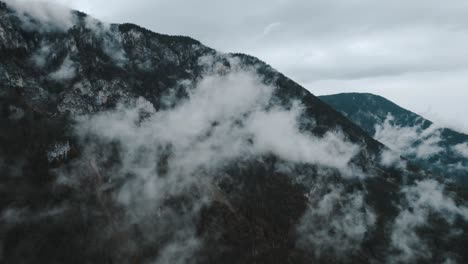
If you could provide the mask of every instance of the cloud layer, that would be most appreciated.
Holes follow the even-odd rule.
[[[434,180],[424,180],[418,182],[414,185],[406,187],[401,191],[404,196],[404,202],[400,209],[401,210],[394,222],[392,231],[391,242],[392,247],[396,250],[390,260],[391,263],[409,263],[433,257],[433,253],[431,247],[426,239],[421,235],[423,228],[434,229],[439,228],[446,224],[450,227],[446,230],[445,237],[439,237],[440,240],[449,239],[458,236],[464,236],[463,231],[458,230],[452,226],[458,218],[468,222],[468,207],[456,204],[454,200],[445,193],[444,186]],[[437,222],[436,224],[435,219],[439,219],[446,223]],[[445,256],[436,256],[440,258]]]
[[[440,129],[433,125],[427,128],[420,126],[409,127],[405,126],[401,126],[394,124],[394,118],[390,113],[382,124],[376,125],[374,138],[383,143],[394,151],[404,156],[411,157],[415,157],[419,159],[426,159],[445,150],[438,145],[442,140]]]
[[[10,0],[5,0],[5,2],[17,12],[18,16],[22,21],[25,28],[33,30],[37,29],[49,31],[62,30],[67,30],[74,25],[74,19],[71,8],[54,1],[44,1]],[[39,21],[42,25],[41,27],[37,27],[35,21]]]
[[[223,69],[222,65],[213,65],[214,74],[209,70],[203,78],[196,83],[181,81],[179,85],[185,88],[187,98],[167,94],[163,99],[168,106],[157,112],[150,102],[141,97],[121,104],[114,110],[78,117],[75,132],[84,149],[81,159],[74,161],[70,168],[57,170],[58,184],[78,189],[82,188],[83,182],[87,182],[88,174],[99,179],[96,191],[116,188],[116,197],[112,200],[117,206],[125,208],[125,218],[120,220],[119,229],[123,230],[134,225],[144,231],[143,241],[156,244],[164,242],[155,263],[186,263],[204,243],[196,234],[196,223],[202,208],[209,206],[214,199],[224,193],[217,191],[219,183],[230,177],[224,169],[230,166],[241,167],[253,161],[263,163],[262,158],[273,155],[289,166],[305,164],[341,173],[345,178],[359,176],[350,167],[350,161],[359,152],[359,147],[347,141],[341,132],[330,132],[319,138],[307,132],[300,132],[299,127],[302,108],[299,103],[294,103],[292,108],[286,109],[273,103],[272,94],[276,88],[262,83],[260,78],[251,70],[242,69],[236,60],[230,59],[231,69]],[[362,240],[368,224],[374,216],[357,214],[355,220],[344,217],[342,222],[336,222],[338,236],[347,238],[346,244]],[[365,205],[360,194],[343,198],[352,205],[342,213],[350,216]],[[363,221],[361,230],[350,232],[346,227]],[[183,208],[176,209],[171,206],[171,201],[185,200]],[[203,57],[202,62],[211,60]]]

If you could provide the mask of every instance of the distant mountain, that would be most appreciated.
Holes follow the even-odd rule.
[[[189,37],[162,35],[132,24],[105,24],[81,12],[63,9],[46,3],[19,1],[0,4],[0,263],[374,263],[467,263],[468,208],[466,193],[456,185],[442,181],[415,167],[382,163],[381,156],[389,150],[351,121],[302,87],[257,58],[242,54],[224,54],[212,49]]]
[[[343,93],[334,95],[320,96],[320,99],[333,107],[359,126],[376,139],[399,152],[404,156],[411,159],[426,169],[436,174],[440,174],[446,177],[453,178],[468,184],[468,135],[447,128],[437,127],[430,121],[412,112],[407,110],[380,96],[366,93]]]

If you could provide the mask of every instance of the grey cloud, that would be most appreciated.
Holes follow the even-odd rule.
[[[324,186],[315,186],[308,195],[309,203],[309,207],[302,219],[298,227],[299,239],[298,244],[308,252],[313,251],[316,257],[320,257],[324,255],[329,255],[338,256],[345,259],[352,253],[360,249],[366,235],[373,230],[376,220],[376,216],[370,207],[364,201],[365,194],[359,191],[348,193],[344,191],[342,186],[332,184]],[[322,192],[327,189],[331,191],[324,193]]]
[[[425,227],[431,228],[431,223],[430,219],[434,218],[433,213],[443,219],[449,226],[453,225],[456,219],[460,218],[468,222],[468,207],[458,204],[449,196],[445,193],[444,186],[433,180],[424,180],[417,182],[411,186],[405,187],[402,191],[406,205],[402,207],[400,212],[394,222],[392,230],[391,243],[392,247],[396,250],[389,258],[389,263],[408,263],[430,258],[432,254],[428,247],[427,242],[419,235],[418,230]],[[457,236],[461,234],[455,232],[453,233],[447,233],[446,236]]]
[[[380,164],[381,164],[386,167],[394,167],[402,169],[406,168],[406,161],[404,161],[401,157],[402,153],[389,149],[387,150],[383,150],[380,154],[380,161],[379,159]]]
[[[460,155],[466,158],[468,158],[468,143],[464,143],[460,144],[453,146],[453,150]]]
[[[171,243],[162,249],[162,253],[156,260],[155,264],[183,264],[190,263],[193,258],[193,254],[199,249],[200,245],[200,241],[195,238],[195,234],[183,234],[180,239],[176,241]]]
[[[8,107],[9,113],[9,119],[12,120],[19,120],[23,118],[25,114],[24,110],[20,107],[14,106],[15,105],[11,105]]]
[[[34,30],[37,29],[54,31],[55,30],[67,30],[75,24],[74,18],[70,8],[59,4],[56,2],[39,1],[33,0],[34,1],[20,0],[6,0],[7,5],[13,8],[18,14],[18,16],[22,21],[25,28]],[[43,26],[37,27],[33,21],[39,21]]]
[[[93,32],[94,36],[102,41],[101,45],[104,51],[117,65],[122,66],[127,62],[127,58],[124,50],[121,44],[121,37],[119,32],[110,24],[102,22],[88,15],[85,20],[85,26]]]
[[[80,131],[86,131],[104,139],[118,138],[125,142],[130,153],[138,150],[133,146],[143,146],[151,141],[160,142],[171,145],[174,152],[181,155],[176,157],[174,164],[174,170],[188,169],[192,170],[204,164],[223,164],[222,160],[227,160],[244,155],[275,153],[286,160],[297,162],[311,163],[345,170],[348,163],[358,151],[358,147],[346,141],[340,134],[328,134],[320,140],[311,135],[299,133],[297,125],[297,119],[302,110],[297,106],[289,111],[279,109],[261,110],[268,104],[273,88],[263,85],[256,77],[247,73],[240,72],[222,76],[209,76],[204,78],[191,93],[188,101],[169,111],[162,111],[156,112],[148,102],[141,98],[137,101],[136,108],[128,110],[125,107],[114,113],[99,114],[88,121],[84,120]],[[133,126],[142,111],[149,113],[153,116],[140,127]],[[134,134],[142,134],[138,142],[134,142]],[[252,139],[254,145],[246,144],[245,139]],[[200,137],[206,133],[208,137],[200,141]],[[235,125],[242,120],[243,126]],[[275,140],[282,137],[282,141]],[[156,134],[157,138],[152,137]]]
[[[97,175],[102,186],[95,187],[97,195],[107,188],[117,188],[117,194],[112,202],[125,208],[126,216],[119,220],[121,230],[135,224],[144,231],[144,240],[168,242],[162,249],[156,263],[185,263],[197,250],[202,242],[195,235],[195,223],[201,209],[212,202],[216,184],[226,176],[221,169],[231,164],[272,154],[290,164],[307,164],[341,172],[346,177],[361,177],[360,172],[348,167],[350,160],[357,154],[359,147],[351,143],[339,132],[331,132],[320,138],[299,130],[299,117],[303,108],[297,102],[288,110],[270,105],[275,88],[262,83],[260,78],[250,69],[241,69],[236,59],[227,57],[233,67],[230,71],[210,57],[203,57],[200,63],[208,68],[205,76],[195,84],[188,81],[181,81],[180,85],[186,88],[188,97],[177,103],[173,102],[167,109],[156,111],[151,103],[143,98],[121,103],[116,109],[92,115],[78,116],[75,132],[84,147],[82,158],[73,162],[71,171],[64,168],[57,170],[57,184],[79,189],[82,184],[87,182],[86,175]],[[190,203],[178,211],[166,205],[168,198],[190,196]],[[361,229],[351,232],[344,228],[356,221],[337,223],[343,227],[337,230],[346,236],[361,237]],[[363,206],[360,197],[349,197],[350,203],[358,207]],[[116,159],[115,147],[119,150],[118,164],[108,167],[108,159]],[[114,187],[117,182],[122,182],[122,186]],[[171,101],[170,95],[162,100]]]
[[[58,81],[68,80],[74,78],[76,74],[76,67],[74,66],[74,62],[71,60],[69,56],[67,56],[62,63],[62,64],[56,71],[49,74],[50,78],[55,80]]]
[[[393,124],[393,117],[389,114],[384,122],[380,125],[376,125],[374,138],[385,144],[393,150],[405,156],[414,156],[423,159],[430,157],[443,151],[443,148],[437,144],[442,140],[440,129],[433,125],[425,129],[420,126],[410,127],[403,127]]]
[[[51,47],[45,43],[41,43],[41,44],[40,48],[36,51],[32,58],[33,63],[38,67],[42,68],[42,67],[46,66],[48,61],[48,57],[51,53]]]

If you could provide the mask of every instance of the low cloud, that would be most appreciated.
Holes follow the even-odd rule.
[[[438,145],[442,141],[440,129],[433,125],[427,128],[420,126],[409,127],[405,126],[401,126],[394,124],[394,118],[390,113],[382,124],[376,125],[374,138],[383,143],[396,152],[404,156],[414,157],[422,159],[426,159],[443,151],[444,149]]]
[[[122,41],[120,33],[117,29],[116,25],[107,24],[100,21],[88,15],[85,19],[85,28],[90,29],[96,39],[100,40],[102,49],[106,55],[110,57],[117,65],[122,66],[127,62],[127,57],[125,52],[122,46]]]
[[[55,71],[50,74],[49,75],[50,78],[57,81],[63,81],[71,79],[75,77],[76,75],[76,68],[75,63],[71,60],[69,56],[67,56],[64,60],[59,68]]]
[[[458,144],[452,147],[453,151],[457,153],[459,155],[463,157],[468,159],[468,143],[461,143],[463,144]]]
[[[406,168],[406,162],[402,159],[401,155],[402,154],[395,151],[388,149],[384,149],[380,154],[380,161],[379,159],[380,164],[386,167],[394,167],[402,169]]]
[[[25,222],[30,222],[39,221],[44,219],[51,218],[61,215],[66,209],[68,205],[63,205],[63,206],[44,209],[37,211],[33,211],[28,208],[17,208],[13,207],[7,208],[2,211],[0,215],[0,222],[4,225],[12,225]]]
[[[66,31],[76,23],[71,9],[57,3],[53,2],[30,0],[5,0],[8,6],[15,10],[22,22],[25,29],[31,30],[52,31]],[[36,24],[38,21],[40,25]]]
[[[300,223],[297,230],[299,234],[299,244],[305,251],[314,253],[315,257],[332,256],[345,259],[351,254],[356,252],[361,249],[361,245],[367,234],[372,231],[376,222],[376,216],[372,209],[365,202],[365,194],[360,191],[353,192],[345,191],[343,186],[335,185],[329,185],[313,188],[308,195],[309,206]]]
[[[341,132],[330,132],[319,138],[308,132],[299,130],[302,106],[297,102],[287,109],[274,104],[273,95],[275,87],[264,84],[259,76],[250,69],[244,69],[232,58],[230,69],[214,63],[205,76],[195,84],[189,81],[181,81],[179,85],[185,88],[187,96],[178,99],[173,96],[164,97],[163,101],[177,100],[166,103],[164,109],[156,111],[151,103],[142,97],[124,102],[112,110],[78,117],[74,132],[84,148],[82,158],[73,162],[71,170],[59,169],[57,173],[59,184],[79,188],[87,172],[99,178],[102,185],[98,189],[116,188],[114,203],[126,210],[126,216],[123,225],[136,225],[144,231],[144,239],[158,243],[166,241],[155,263],[182,263],[197,251],[202,242],[195,234],[195,224],[201,209],[211,203],[215,186],[227,176],[223,169],[229,166],[240,166],[244,161],[255,160],[261,162],[261,157],[272,155],[289,164],[310,164],[339,172],[346,177],[356,176],[349,167],[350,160],[359,152],[359,147],[347,141]],[[345,230],[348,226],[360,221],[361,215],[356,215],[356,220],[345,218],[342,223],[336,223],[339,232],[346,232],[338,235],[357,240],[361,239],[361,226],[353,230]],[[168,205],[168,201],[182,199],[189,199],[179,211]],[[345,198],[353,207],[362,207],[362,196]],[[206,57],[201,63],[205,66],[207,61]],[[115,160],[110,167],[109,160]],[[352,213],[345,210],[344,215]]]
[[[432,250],[425,239],[421,234],[420,230],[424,228],[434,229],[431,219],[437,218],[443,220],[449,227],[449,231],[456,231],[452,233],[449,232],[444,235],[448,237],[461,235],[452,226],[458,218],[468,222],[468,207],[463,205],[459,205],[449,196],[445,192],[443,185],[434,180],[423,180],[402,189],[402,193],[404,197],[400,212],[394,222],[392,229],[391,242],[394,252],[390,258],[390,263],[409,263],[424,259],[430,259],[432,257]],[[442,226],[444,224],[440,223],[438,225]],[[440,236],[439,239],[444,239]]]
[[[51,46],[45,43],[41,43],[40,47],[39,47],[33,55],[32,58],[33,63],[38,67],[41,68],[47,65],[49,60],[49,56],[52,54],[51,50]]]

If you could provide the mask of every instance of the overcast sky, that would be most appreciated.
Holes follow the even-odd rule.
[[[75,9],[81,10],[107,22],[131,22],[161,33],[190,36],[215,49],[225,52],[241,52],[257,56],[296,81],[317,95],[356,91],[376,93],[441,124],[448,125],[468,132],[468,0],[400,0],[386,1],[364,0],[237,0],[233,1],[213,0],[126,0],[48,0],[62,3]]]

